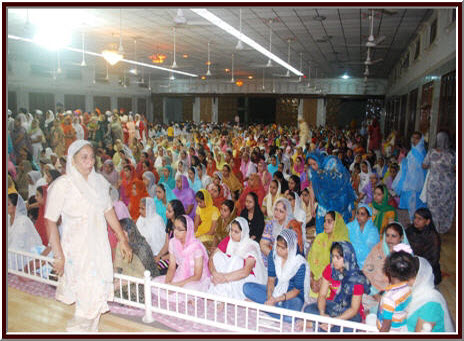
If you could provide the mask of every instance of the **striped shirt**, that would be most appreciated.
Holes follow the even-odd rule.
[[[406,325],[407,319],[407,314],[406,309],[411,300],[411,289],[406,281],[400,283],[391,285],[386,288],[380,302],[377,317],[377,325],[380,330],[383,320],[392,320],[391,331],[399,330]]]

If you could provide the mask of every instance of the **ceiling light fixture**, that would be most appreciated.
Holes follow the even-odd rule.
[[[170,72],[187,76],[192,77],[198,77],[198,75],[182,71],[176,70],[145,63],[131,60],[122,58],[120,61],[128,64],[140,66]],[[34,40],[13,35],[8,35],[9,39],[17,40],[32,43],[36,43]],[[104,58],[106,60],[103,53],[99,53],[93,52],[86,50],[84,53],[91,56]],[[62,49],[66,50],[79,53],[83,53],[84,50],[70,47],[65,47]]]
[[[86,32],[82,31],[82,48],[83,52],[82,55],[82,59],[81,66],[83,67],[87,66],[85,59],[85,33]]]
[[[247,36],[242,34],[237,30],[233,27],[221,19],[205,9],[191,9],[191,10],[230,34],[240,39],[247,44],[274,61],[292,72],[298,76],[304,75],[299,71],[263,47]]]
[[[234,74],[234,54],[232,54],[232,61],[231,74],[231,78],[230,82],[233,83],[235,83]]]
[[[244,84],[242,80],[238,80],[234,83],[239,87],[243,86],[243,84]]]
[[[240,15],[239,13],[240,21],[239,27],[240,31],[239,40],[236,46],[236,49],[239,50],[243,50],[244,48],[241,37],[242,37],[242,10],[240,7]]]
[[[271,26],[273,21],[271,20],[269,20],[269,27],[270,31],[269,36],[269,52],[272,53],[272,28]],[[272,61],[273,60],[269,59],[267,65],[266,63],[266,67],[272,67]]]
[[[137,46],[136,42],[137,42],[135,38],[134,41],[134,59],[137,60],[137,56],[136,52],[137,52],[136,46]],[[129,71],[131,73],[135,75],[138,75],[138,72],[137,67],[135,67]]]
[[[122,9],[120,9],[120,41],[119,48],[118,50],[119,54],[123,55],[124,54],[124,50],[122,44]]]
[[[344,79],[349,79],[350,77],[346,72],[344,75],[343,74],[341,78]]]
[[[114,50],[103,50],[102,53],[103,58],[111,65],[113,66],[123,59],[123,55],[119,54],[118,51]]]
[[[174,26],[173,31],[174,40],[173,49],[173,62],[171,66],[172,69],[176,69],[178,67],[176,61],[176,29]]]
[[[153,55],[149,56],[153,63],[158,64],[163,64],[165,60],[168,57],[164,54],[160,53],[154,53]]]
[[[210,56],[210,42],[208,42],[208,55],[207,70],[206,74],[207,76],[211,76],[210,65],[211,65]]]

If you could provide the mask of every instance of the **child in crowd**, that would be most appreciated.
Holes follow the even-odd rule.
[[[407,307],[411,300],[411,296],[412,292],[411,287],[413,283],[409,282],[414,279],[418,271],[410,246],[405,244],[398,244],[394,249],[395,252],[391,253],[387,258],[384,265],[384,271],[389,280],[390,284],[385,290],[380,302],[377,314],[377,326],[380,332],[407,332]]]

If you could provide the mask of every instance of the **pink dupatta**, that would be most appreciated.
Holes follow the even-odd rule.
[[[176,261],[180,265],[176,271],[176,272],[180,271],[181,280],[191,277],[194,273],[194,268],[188,265],[190,261],[199,250],[202,254],[203,258],[203,268],[202,279],[206,277],[210,277],[210,273],[208,267],[208,257],[207,252],[201,241],[194,237],[194,223],[192,219],[187,215],[183,215],[187,222],[187,228],[185,244],[184,245],[175,237],[170,240],[170,243],[172,243],[172,248]],[[182,263],[187,262],[187,265]]]

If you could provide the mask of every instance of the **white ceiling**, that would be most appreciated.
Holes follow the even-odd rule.
[[[226,74],[224,68],[231,68],[231,55],[235,53],[235,78],[251,75],[257,78],[262,78],[263,69],[257,65],[267,64],[267,58],[255,50],[235,51],[237,39],[229,34],[208,22],[187,8],[182,8],[189,25],[175,25],[174,20],[178,8],[156,7],[113,7],[106,6],[95,8],[63,8],[64,16],[70,13],[75,15],[69,21],[74,27],[72,47],[81,48],[82,31],[85,31],[86,50],[100,52],[112,43],[119,45],[120,20],[122,31],[122,41],[126,59],[134,59],[134,39],[137,39],[137,61],[151,63],[148,56],[160,51],[168,56],[164,65],[168,67],[172,64],[173,38],[173,27],[176,26],[176,61],[180,70],[204,76],[207,69],[207,44],[211,43],[212,78],[230,79],[230,74]],[[366,43],[369,32],[369,8],[301,7],[242,7],[242,32],[263,46],[269,48],[269,33],[272,28],[272,52],[287,61],[287,40],[292,39],[290,64],[300,70],[300,52],[303,60],[303,71],[306,75],[310,66],[312,78],[317,68],[319,77],[339,77],[345,70],[353,77],[362,77],[364,70],[363,62],[366,58],[366,48],[349,46]],[[370,67],[370,76],[376,78],[386,78],[412,39],[419,26],[431,13],[431,8],[389,8],[385,10],[377,9],[374,13],[374,36],[387,36],[382,43],[386,48],[374,49],[371,59],[383,58],[383,61]],[[56,65],[56,54],[34,47],[27,43],[9,40],[9,58],[31,59],[35,64]],[[26,7],[16,8],[8,7],[8,34],[25,36]],[[234,27],[239,28],[239,7],[210,7],[210,11]],[[82,56],[76,53],[63,51],[60,55],[64,67],[80,64]],[[99,58],[87,57],[87,65],[96,65],[97,69],[104,69],[106,64]],[[286,70],[280,67],[265,70],[267,77],[277,74],[284,74]],[[145,69],[150,71],[152,79],[168,77],[167,73],[149,69]],[[126,64],[119,64],[111,68],[110,72],[119,72],[130,67]],[[28,13],[31,22],[35,22],[32,8]],[[325,16],[325,21],[315,20],[315,16]],[[189,54],[188,60],[183,58],[182,54]],[[44,16],[44,20],[54,20]],[[83,19],[88,22],[81,25]]]

